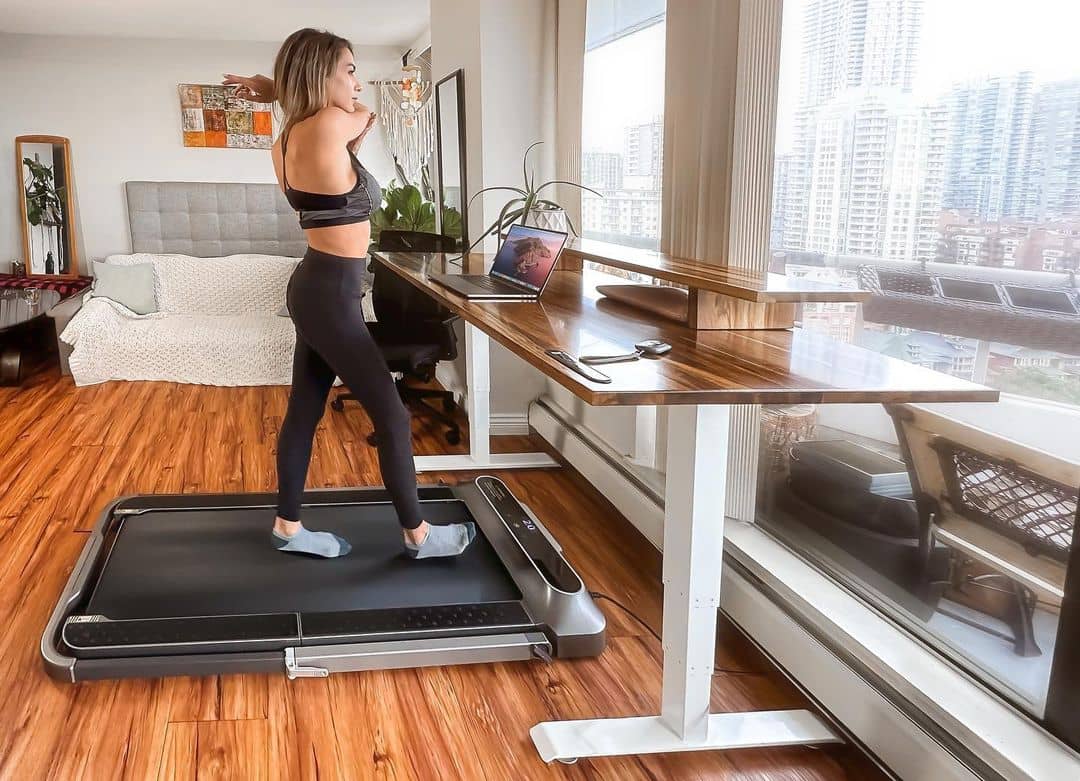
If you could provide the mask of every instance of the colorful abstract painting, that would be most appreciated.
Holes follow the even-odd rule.
[[[226,148],[267,149],[271,148],[273,127],[271,104],[258,103],[235,96],[238,87],[207,84],[180,84],[179,88],[184,146]]]

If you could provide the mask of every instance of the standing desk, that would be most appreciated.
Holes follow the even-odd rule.
[[[653,716],[551,721],[535,725],[529,732],[543,760],[574,761],[580,757],[830,743],[842,740],[816,715],[806,709],[709,714],[723,553],[730,405],[741,404],[953,402],[993,402],[999,392],[787,325],[799,301],[860,301],[865,293],[777,275],[714,266],[577,239],[564,252],[565,265],[555,270],[541,300],[533,302],[472,302],[428,279],[434,273],[487,273],[495,256],[472,254],[454,262],[449,254],[372,251],[373,258],[465,320],[470,454],[416,457],[418,470],[516,468],[557,465],[544,453],[492,455],[489,446],[489,340],[494,340],[590,405],[661,405],[669,407],[663,546],[663,675],[660,713]],[[686,323],[672,322],[598,296],[580,264],[584,258],[687,285],[692,301]],[[558,348],[574,354],[625,353],[637,341],[652,338],[671,343],[672,351],[660,358],[597,367],[612,378],[610,385],[591,382],[548,357],[544,350]],[[729,313],[719,318],[701,316],[702,311]]]

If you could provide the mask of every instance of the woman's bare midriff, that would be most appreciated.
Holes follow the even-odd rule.
[[[370,222],[366,220],[362,222],[345,225],[306,229],[305,232],[309,246],[315,250],[343,257],[356,258],[362,258],[367,256],[371,237],[371,229]]]

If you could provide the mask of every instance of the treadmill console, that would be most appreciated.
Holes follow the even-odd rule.
[[[567,593],[576,593],[583,587],[579,578],[534,519],[517,500],[501,480],[487,475],[476,479],[476,485],[494,509],[535,566],[552,586]]]

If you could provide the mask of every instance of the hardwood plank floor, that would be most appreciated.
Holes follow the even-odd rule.
[[[506,779],[876,779],[885,777],[852,747],[675,754],[590,760],[571,766],[547,766],[538,759],[527,734],[530,725],[545,719],[657,713],[659,705],[661,646],[645,629],[609,601],[599,602],[609,621],[609,648],[597,659],[388,671],[289,682],[283,674],[60,684],[46,677],[37,648],[44,624],[102,506],[119,494],[168,491],[215,492],[275,490],[275,440],[287,399],[288,388],[224,388],[156,383],[116,383],[80,388],[45,364],[20,388],[0,388],[0,617],[6,630],[0,637],[0,779]],[[661,618],[660,556],[579,474],[564,468],[500,474],[554,532],[588,585],[631,607],[656,630]],[[807,707],[801,695],[728,624],[722,620],[712,703],[714,711]],[[343,414],[328,409],[317,433],[308,484],[311,488],[380,483],[374,450],[364,442],[372,425],[354,404]],[[413,422],[417,454],[452,452],[437,427]],[[497,438],[497,451],[537,447],[525,437]],[[421,474],[422,482],[463,480],[468,474]]]

